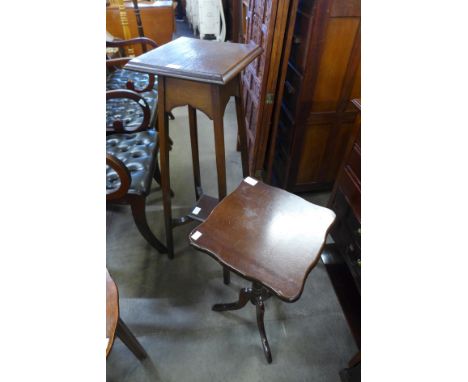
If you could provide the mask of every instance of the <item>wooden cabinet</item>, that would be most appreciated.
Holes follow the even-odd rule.
[[[345,152],[345,155],[328,205],[336,214],[336,220],[331,232],[331,234],[337,246],[339,251],[348,267],[359,291],[360,291],[361,247],[361,144],[360,121],[360,113],[357,117],[355,125],[351,133],[352,138]],[[360,102],[354,99],[353,102],[360,111]]]
[[[139,8],[145,36],[155,41],[158,45],[162,45],[172,40],[172,36],[175,30],[174,1],[158,1],[153,3],[139,3]],[[119,9],[113,5],[106,8],[106,28],[113,36],[124,39],[120,20]],[[138,32],[133,3],[125,3],[127,14],[128,22],[132,37],[138,37]],[[135,46],[135,54],[142,54],[140,46]]]
[[[300,192],[332,188],[350,138],[357,112],[350,104],[351,99],[360,97],[360,0],[299,0],[296,8],[292,10],[289,20],[292,39],[283,49],[282,67],[272,126],[269,141],[269,150],[266,163],[267,181],[293,192]]]
[[[351,138],[345,151],[344,157],[328,205],[336,214],[336,219],[330,233],[334,240],[334,243],[322,258],[341,306],[359,349],[360,349],[361,326],[360,301],[361,279],[361,147],[360,112],[351,131]],[[360,110],[360,101],[353,100],[353,104]]]

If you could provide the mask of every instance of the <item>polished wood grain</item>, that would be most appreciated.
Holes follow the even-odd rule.
[[[108,341],[106,351],[106,358],[109,353],[112,347],[114,340],[119,316],[118,293],[117,288],[109,273],[106,268],[106,337]]]
[[[149,3],[139,2],[139,6],[140,16],[145,33],[145,36],[155,41],[158,45],[162,45],[171,41],[175,26],[173,5],[173,1],[157,1],[150,4]],[[123,39],[124,37],[119,17],[119,11],[117,7],[110,6],[106,8],[106,29],[114,36]],[[132,37],[139,37],[137,20],[132,2],[126,4],[126,9],[128,16],[128,24]],[[138,55],[143,52],[141,46],[134,46],[135,54]]]
[[[254,44],[242,44],[211,41],[181,37],[163,46],[142,55],[132,60],[126,65],[126,69],[156,74],[164,76],[224,85],[232,79],[262,52],[261,48]]]
[[[137,358],[141,360],[147,358],[147,353],[130,330],[119,316],[119,300],[117,287],[106,268],[106,336],[107,340],[106,357],[108,356],[112,348],[116,336],[120,338],[123,343],[132,351]]]
[[[132,60],[125,65],[126,69],[158,75],[158,122],[161,156],[161,180],[163,199],[167,248],[170,257],[174,256],[172,229],[189,221],[188,217],[172,218],[170,194],[168,123],[167,114],[175,107],[188,105],[195,192],[197,200],[202,196],[198,151],[198,143],[196,119],[196,109],[204,112],[213,122],[213,130],[215,141],[215,156],[218,179],[218,200],[222,200],[227,195],[223,118],[226,106],[231,97],[235,97],[243,172],[246,177],[248,173],[247,165],[248,159],[244,115],[240,85],[240,72],[263,51],[253,44],[241,44],[180,38]],[[229,283],[228,275],[225,271],[224,282]]]
[[[272,363],[272,355],[264,325],[265,301],[273,295],[287,302],[295,302],[302,293],[306,277],[318,261],[324,245],[327,234],[335,219],[333,211],[310,203],[294,195],[250,178],[245,178],[236,190],[219,203],[204,222],[190,233],[189,238],[192,246],[207,253],[223,265],[225,270],[230,270],[253,282],[251,288],[241,288],[237,302],[216,304],[211,309],[220,312],[242,309],[250,301],[256,308],[257,324],[264,354],[268,363]]]
[[[350,100],[360,96],[360,0],[304,0],[299,2],[295,19],[294,31],[289,57],[283,61],[287,64],[284,93],[281,99],[275,106],[275,119],[274,134],[270,140],[267,168],[268,168],[267,180],[274,184],[294,192],[300,192],[325,189],[331,189],[336,178],[348,143],[351,138],[356,111],[350,105]]]
[[[269,138],[274,101],[278,91],[282,84],[278,82],[281,59],[284,45],[291,39],[291,35],[286,32],[290,7],[298,3],[293,0],[276,1],[272,0],[251,0],[246,2],[245,11],[245,42],[254,42],[263,48],[263,54],[246,68],[243,74],[242,81],[245,115],[245,122],[248,134],[247,138],[249,153],[249,172],[258,176],[262,170],[264,159]]]
[[[327,234],[335,218],[333,211],[310,203],[299,197],[277,188],[269,186],[259,181],[253,186],[243,180],[236,190],[225,198],[212,212],[206,221],[192,231],[190,235],[190,245],[209,254],[226,267],[249,280],[261,283],[282,300],[292,302],[298,299],[302,292],[307,275],[318,261]],[[197,231],[202,234],[198,239],[194,240],[193,235]]]

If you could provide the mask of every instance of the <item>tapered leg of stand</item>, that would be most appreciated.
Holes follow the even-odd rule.
[[[116,334],[122,341],[132,352],[137,358],[141,360],[147,358],[147,353],[141,345],[133,334],[121,319],[119,317],[116,329]]]
[[[235,97],[236,108],[236,112],[238,128],[238,147],[241,151],[241,155],[243,175],[244,178],[249,175],[248,162],[248,156],[247,137],[245,121],[243,109],[242,99],[241,94],[242,96],[242,91],[240,87],[240,80],[239,83],[239,95]]]
[[[201,182],[200,167],[199,158],[198,139],[197,124],[196,113],[196,109],[188,105],[189,123],[190,134],[192,157],[193,169],[195,192],[197,201],[200,197],[201,189]]]
[[[161,175],[160,171],[159,162],[157,158],[156,161],[155,166],[155,170],[153,176],[153,177],[160,187],[161,187]],[[171,197],[175,197],[173,196],[175,195],[171,188],[170,195],[171,193]]]
[[[240,290],[239,294],[239,298],[237,302],[224,304],[217,304],[213,305],[212,310],[214,311],[223,312],[221,311],[236,310],[240,309],[243,307],[248,303],[251,297],[251,292],[252,294],[251,288],[244,288]]]
[[[220,96],[219,86],[213,84],[212,91],[213,112],[214,116],[213,119],[214,127],[215,149],[218,184],[218,190],[219,202],[225,197],[227,192],[226,181],[225,149],[224,142],[224,136],[223,113]]]
[[[169,258],[173,258],[174,256],[173,238],[172,231],[172,222],[171,199],[169,164],[169,146],[168,123],[168,117],[165,111],[165,78],[160,76],[158,80],[158,117],[160,153],[161,171],[161,184],[163,200],[164,214],[166,237],[166,245]]]
[[[263,350],[268,363],[272,363],[272,357],[270,347],[267,339],[265,330],[264,325],[264,311],[265,309],[264,304],[262,300],[259,300],[256,305],[257,325],[259,330],[262,343]]]

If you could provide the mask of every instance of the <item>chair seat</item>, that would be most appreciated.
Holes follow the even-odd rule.
[[[153,130],[143,131],[143,132],[123,134],[113,134],[106,137],[106,152],[113,155],[124,163],[131,175],[131,184],[127,194],[142,195],[147,195],[149,194],[157,157],[157,132]],[[106,166],[106,190],[117,190],[120,186],[120,179],[116,172],[109,166]]]
[[[140,126],[143,119],[143,113],[140,106],[135,101],[125,98],[123,99],[111,99],[106,102],[106,128],[112,128],[114,120],[121,120],[126,131],[131,130]],[[123,69],[116,69],[107,76],[106,85],[106,90],[113,90],[126,89],[127,81],[132,80],[137,89],[144,89],[148,84],[148,75],[143,73],[136,72]],[[153,90],[141,93],[142,97],[147,101],[152,113],[157,103],[157,76]]]
[[[254,282],[259,282],[283,300],[290,302],[297,300],[301,295],[307,275],[318,261],[328,232],[335,219],[334,211],[315,205],[295,195],[247,177],[235,191],[223,199],[214,209],[205,221],[191,232],[189,237],[191,245],[209,254],[229,269]]]

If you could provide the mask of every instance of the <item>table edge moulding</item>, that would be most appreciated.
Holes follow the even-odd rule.
[[[253,44],[244,44],[224,42],[201,40],[185,37],[181,37],[131,60],[125,67],[127,69],[142,72],[155,74],[163,76],[216,84],[225,85],[244,69],[245,67],[263,52],[262,48]],[[211,71],[184,67],[184,61],[187,55],[197,60],[205,59],[204,55],[213,54],[217,52],[216,46],[224,46],[229,45],[238,50],[237,55],[245,53],[241,60],[228,65],[220,70],[213,70]],[[182,49],[179,57],[171,62],[167,62],[165,53],[178,48]],[[199,50],[201,47],[206,48],[210,51],[205,53]]]

